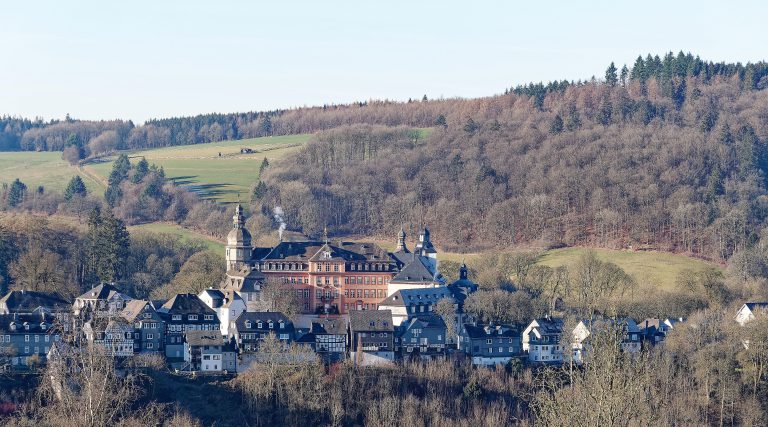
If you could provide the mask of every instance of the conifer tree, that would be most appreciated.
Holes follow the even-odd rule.
[[[143,157],[135,166],[133,175],[130,181],[135,184],[141,182],[144,177],[148,174],[150,169],[148,161]]]
[[[269,162],[266,156],[264,158],[261,163],[259,169],[259,175],[261,176],[266,168],[269,166]]]
[[[617,82],[618,82],[617,69],[614,63],[615,62],[611,62],[605,73],[605,79],[606,83],[610,86],[616,86]]]
[[[558,113],[553,119],[550,125],[550,126],[549,130],[550,134],[558,134],[562,132],[564,128],[564,123],[561,116]]]
[[[83,197],[87,195],[87,190],[84,183],[78,174],[73,176],[65,190],[65,194],[64,195],[66,200],[71,200],[74,196],[78,195]]]
[[[444,128],[442,129],[447,129],[448,125],[447,124],[446,117],[442,114],[440,114],[436,119],[434,125],[437,126]]]
[[[23,201],[27,188],[27,186],[17,178],[12,182],[12,183],[8,192],[7,199],[7,203],[9,207],[15,207]]]

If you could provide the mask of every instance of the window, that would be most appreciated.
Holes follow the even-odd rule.
[[[194,319],[194,321],[198,320],[198,315],[194,314],[189,314],[188,316],[188,320],[193,321]]]
[[[338,264],[334,264],[333,266],[333,270],[334,272],[338,272],[339,270],[339,266]]]
[[[147,339],[152,340],[150,339],[154,339],[154,335],[152,334],[147,334]]]
[[[25,335],[25,342],[29,342],[30,340],[30,339],[29,335]]]
[[[213,315],[211,314],[206,314],[205,316],[204,314],[204,319],[207,320],[213,320]]]
[[[50,341],[49,340],[50,336],[46,335],[45,338],[45,340],[44,340],[46,343]]]
[[[152,342],[148,342],[150,343],[146,343],[146,348],[148,349],[152,349],[154,345]]]
[[[488,348],[488,353],[491,354],[493,353],[493,348],[488,347],[490,348]]]
[[[40,335],[39,337],[39,335],[35,335],[35,342],[39,342]]]
[[[144,313],[143,316],[143,318],[148,319],[152,318],[151,317],[151,313]]]
[[[503,353],[503,347],[499,347],[498,350],[499,353]]]
[[[24,354],[29,353],[29,347],[27,346],[24,347],[24,353],[26,353]]]
[[[274,325],[272,321],[271,320],[268,324],[269,329],[273,329]]]
[[[486,343],[488,344],[492,344],[492,339],[487,339]]]
[[[176,321],[180,321],[181,319],[181,315],[172,315],[172,320]]]

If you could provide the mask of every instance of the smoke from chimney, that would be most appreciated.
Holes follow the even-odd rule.
[[[278,234],[279,232],[279,238],[281,242],[282,240],[283,231],[286,229],[286,224],[284,218],[284,213],[283,209],[279,206],[275,206],[273,210],[273,217],[275,221],[279,223]]]

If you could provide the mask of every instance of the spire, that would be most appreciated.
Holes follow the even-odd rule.
[[[238,202],[236,206],[235,213],[233,217],[233,228],[237,229],[244,228],[245,223],[245,219],[243,215],[243,210],[241,204]]]
[[[327,226],[325,226],[323,232],[323,236],[324,242],[327,246],[329,240],[328,237]]]
[[[404,230],[402,224],[400,230],[398,234],[398,238],[397,243],[396,252],[408,252],[408,250],[406,244],[406,234]]]
[[[468,278],[468,270],[466,265],[463,261],[462,263],[459,270],[459,279],[462,280],[467,280]]]

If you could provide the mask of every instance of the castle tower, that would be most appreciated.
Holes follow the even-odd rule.
[[[398,232],[398,237],[397,244],[395,252],[403,252],[408,253],[409,251],[406,244],[406,234],[402,226],[401,227],[399,234]]]
[[[245,228],[245,219],[243,213],[242,207],[238,202],[233,219],[233,228],[229,233],[227,237],[226,254],[227,270],[240,269],[251,260],[251,235]]]
[[[415,248],[415,252],[422,256],[423,256],[435,259],[437,258],[437,252],[431,242],[429,229],[425,227],[419,236],[419,240]]]

